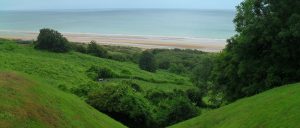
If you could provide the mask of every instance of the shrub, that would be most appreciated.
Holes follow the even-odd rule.
[[[177,74],[182,74],[187,72],[184,65],[182,64],[172,64],[169,69],[170,72]]]
[[[141,86],[131,80],[124,80],[123,82],[122,80],[122,85],[127,85],[131,87],[135,92],[142,92],[143,91],[141,87],[139,87]]]
[[[151,114],[149,110],[151,110],[149,105],[145,99],[135,94],[129,86],[123,86],[119,85],[121,86],[106,86],[102,89],[89,94],[88,96],[87,103],[99,110],[107,114],[117,120],[125,124],[130,127],[138,128],[148,126],[152,120]]]
[[[47,29],[41,29],[37,39],[37,42],[35,44],[35,48],[38,49],[46,50],[54,52],[68,52],[70,49],[70,45],[68,41],[62,34],[57,31],[50,29],[45,28]]]
[[[165,60],[161,62],[158,64],[158,67],[161,69],[169,69],[171,65],[170,61]]]
[[[135,128],[154,128],[165,127],[170,125],[187,119],[198,115],[198,109],[187,97],[184,91],[177,90],[173,90],[173,92],[165,92],[156,90],[148,91],[145,97],[141,93],[137,91],[139,86],[131,81],[124,81],[118,85],[106,85],[102,87],[104,88],[94,89],[90,94],[89,92],[86,102],[95,108],[130,127]]]
[[[203,92],[200,91],[200,89],[190,89],[186,91],[186,93],[188,97],[191,101],[192,102],[195,104],[197,105],[195,106],[201,107],[205,107],[205,105],[202,99],[203,97]]]
[[[168,125],[176,124],[175,123],[183,121],[193,117],[197,116],[199,112],[198,111],[197,107],[194,106],[187,98],[183,97],[181,97],[171,100],[167,101],[170,102],[170,107],[168,108],[167,117],[167,121],[166,119],[165,123],[166,121]]]
[[[155,72],[156,70],[156,64],[154,56],[151,52],[147,51],[144,51],[141,56],[139,62],[139,67],[143,70],[145,70],[151,72]]]
[[[198,115],[198,108],[191,102],[183,91],[177,90],[173,90],[173,92],[166,92],[155,90],[151,90],[153,91],[148,91],[146,95],[146,98],[150,100],[152,104],[156,106],[154,111],[155,111],[154,115],[155,113],[154,119],[156,123],[157,123],[159,127],[163,127],[171,125]]]
[[[91,78],[96,81],[100,79],[109,78],[113,78],[117,76],[118,75],[114,73],[111,69],[105,67],[101,67],[93,66],[91,68],[87,70],[87,75]]]
[[[123,62],[125,61],[129,61],[130,60],[126,55],[122,54],[118,54],[114,53],[115,54],[110,54],[108,57],[108,59],[110,59]]]
[[[88,45],[87,49],[87,53],[92,55],[95,56],[103,58],[106,58],[108,55],[107,49],[106,51],[102,46],[98,45],[95,41],[91,41]]]
[[[76,95],[80,97],[87,97],[90,92],[100,87],[94,82],[88,82],[90,83],[79,85],[79,86],[75,88],[71,88],[71,92]]]
[[[73,43],[72,46],[72,48],[74,51],[86,54],[87,52],[87,48],[82,44],[77,44]]]

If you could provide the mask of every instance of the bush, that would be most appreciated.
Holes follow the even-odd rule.
[[[106,86],[102,89],[89,94],[87,101],[90,105],[114,118],[115,119],[125,124],[130,127],[136,128],[145,127],[149,127],[149,125],[152,120],[151,114],[149,110],[151,110],[149,105],[147,101],[142,97],[135,95],[135,94],[129,86],[123,86],[119,85],[121,86]]]
[[[206,107],[206,106],[203,101],[202,99],[203,97],[203,91],[202,93],[200,89],[190,89],[186,91],[186,93],[189,99],[195,104],[197,105],[195,106],[202,107]]]
[[[73,50],[77,52],[78,52],[86,54],[87,52],[87,48],[82,44],[78,44],[72,43],[71,45]]]
[[[184,65],[182,64],[172,64],[169,69],[170,72],[177,74],[182,74],[187,72],[187,70],[186,70]]]
[[[170,68],[171,64],[171,62],[169,61],[165,60],[161,62],[158,64],[158,67],[161,69],[166,69],[166,70]]]
[[[87,73],[89,77],[96,81],[99,81],[97,80],[102,79],[113,78],[117,76],[111,69],[105,67],[101,67],[93,66],[91,68],[87,70]]]
[[[198,115],[198,109],[187,97],[184,91],[175,90],[172,92],[165,92],[156,90],[148,91],[145,97],[141,93],[137,91],[136,87],[139,86],[130,81],[124,81],[118,85],[106,85],[102,88],[96,89],[90,93],[89,92],[86,102],[95,108],[130,127],[135,128],[154,128],[165,127],[170,125],[187,119]]]
[[[157,67],[156,68],[156,64],[154,56],[151,52],[147,51],[144,51],[141,56],[139,62],[139,67],[143,70],[145,70],[151,72],[155,72]]]
[[[123,62],[128,61],[130,61],[130,58],[126,57],[128,56],[123,54],[119,54],[113,53],[115,54],[110,54],[108,57],[108,59],[110,59]]]
[[[105,58],[109,55],[108,54],[107,50],[102,47],[103,46],[98,45],[95,41],[91,41],[88,45],[87,49],[87,53],[92,55],[95,56],[103,58]]]
[[[172,103],[170,103],[170,108],[169,106],[167,114],[167,119],[166,121],[168,125],[171,125],[176,123],[179,122],[186,120],[193,117],[197,116],[199,112],[198,111],[197,107],[195,107],[190,101],[183,97],[180,97],[173,100],[168,101]]]
[[[185,93],[185,92],[178,90],[173,90],[173,92],[166,92],[155,90],[151,90],[153,91],[148,91],[146,95],[146,98],[151,101],[151,103],[155,105],[156,106],[154,112],[155,116],[154,117],[155,121],[159,127],[163,127],[171,125],[198,115],[198,109],[188,98]]]
[[[51,29],[47,29],[47,28],[45,29],[41,29],[37,39],[37,41],[35,45],[35,48],[38,49],[46,50],[54,52],[68,52],[70,49],[70,45],[68,41],[62,34],[57,31]]]
[[[124,85],[128,85],[136,92],[141,92],[144,90],[139,86],[141,85],[137,85],[139,84],[132,82],[134,81],[129,80],[126,80],[122,81],[123,86]]]
[[[75,88],[71,88],[71,92],[76,95],[80,97],[87,97],[89,93],[96,89],[100,87],[101,86],[99,86],[94,82],[88,82],[90,83],[79,85],[79,86]]]

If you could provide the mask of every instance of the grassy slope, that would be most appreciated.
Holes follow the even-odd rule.
[[[216,110],[211,111],[193,119],[180,123],[171,127],[172,128],[300,128],[300,84],[294,84],[281,87],[259,94],[258,95],[240,100],[232,104],[228,105]]]
[[[126,127],[121,124],[107,116],[99,112],[86,104],[74,95],[68,94],[61,91],[53,87],[46,84],[42,84],[39,82],[33,81],[29,77],[14,73],[0,72],[0,127],[11,128],[22,128],[26,127],[35,128],[47,127],[51,128],[58,127],[72,128],[70,127],[95,128],[108,128],[110,127],[117,128]]]
[[[62,54],[54,53],[43,51],[34,50],[31,46],[22,46],[17,44],[12,41],[0,41],[0,69],[17,71],[25,73],[40,78],[47,83],[56,86],[61,85],[65,85],[70,88],[71,87],[75,87],[81,84],[84,84],[90,81],[85,72],[89,68],[93,65],[96,65],[111,68],[115,72],[121,75],[125,76],[136,77],[140,77],[146,81],[140,82],[142,87],[148,86],[149,87],[158,88],[161,86],[150,86],[156,83],[164,84],[168,85],[168,89],[182,88],[180,87],[186,88],[192,86],[187,77],[183,77],[173,74],[162,71],[158,71],[157,73],[152,73],[140,70],[137,65],[131,63],[114,61],[106,59],[103,59],[87,55],[74,52]],[[133,75],[123,74],[124,70],[128,71]]]

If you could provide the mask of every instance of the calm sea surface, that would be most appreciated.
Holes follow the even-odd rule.
[[[234,28],[233,19],[235,15],[235,11],[207,10],[69,10],[63,11],[0,11],[0,31],[29,31],[36,32],[43,27],[52,28],[62,32],[81,33],[91,33],[109,35],[130,35],[153,36],[165,36],[201,38],[218,39],[224,39],[228,38],[234,34]]]

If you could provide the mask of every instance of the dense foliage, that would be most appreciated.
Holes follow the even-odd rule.
[[[237,14],[235,20],[237,35],[228,40],[228,44],[217,60],[217,64],[213,76],[215,84],[215,90],[223,95],[226,100],[233,101],[239,98],[256,94],[271,88],[282,85],[287,83],[291,83],[300,81],[300,7],[300,1],[290,0],[246,0],[237,7]]]
[[[196,50],[184,49],[156,49],[152,50],[152,52],[154,55],[157,62],[158,68],[170,71],[170,72],[182,75],[186,75],[187,76],[192,75],[193,72],[197,66],[201,65],[207,61],[212,61],[214,57],[214,54],[212,53],[207,53],[200,51]]]
[[[60,33],[54,30],[50,29],[41,29],[37,39],[37,41],[35,45],[35,48],[39,49],[52,51],[55,52],[68,52],[70,49],[70,45],[67,39]]]
[[[91,41],[88,45],[87,49],[87,53],[92,55],[95,56],[103,58],[105,58],[109,55],[108,54],[107,50],[102,47],[103,46],[98,45],[95,41]]]
[[[100,111],[105,113],[117,120],[125,124],[130,127],[135,128],[156,128],[168,126],[190,118],[194,117],[198,115],[198,108],[194,104],[189,98],[187,93],[183,91],[177,90],[173,90],[172,92],[168,92],[156,90],[150,90],[144,93],[139,85],[135,83],[127,81],[123,81],[123,82],[117,85],[98,85],[94,83],[86,84],[80,86],[71,90],[79,96],[84,97],[89,104],[94,107]]]
[[[99,110],[124,123],[128,126],[137,128],[145,126],[151,122],[148,121],[151,121],[150,107],[147,103],[144,98],[137,96],[129,86],[106,86],[102,89],[97,91],[94,91],[88,95],[87,103]]]
[[[110,69],[105,67],[93,66],[91,68],[87,70],[87,75],[94,80],[97,81],[100,79],[104,79],[116,77],[118,75],[115,73]]]
[[[139,67],[143,70],[145,70],[151,72],[155,72],[157,68],[156,66],[156,62],[154,56],[151,52],[147,51],[143,51],[145,52],[142,52],[139,62]]]

